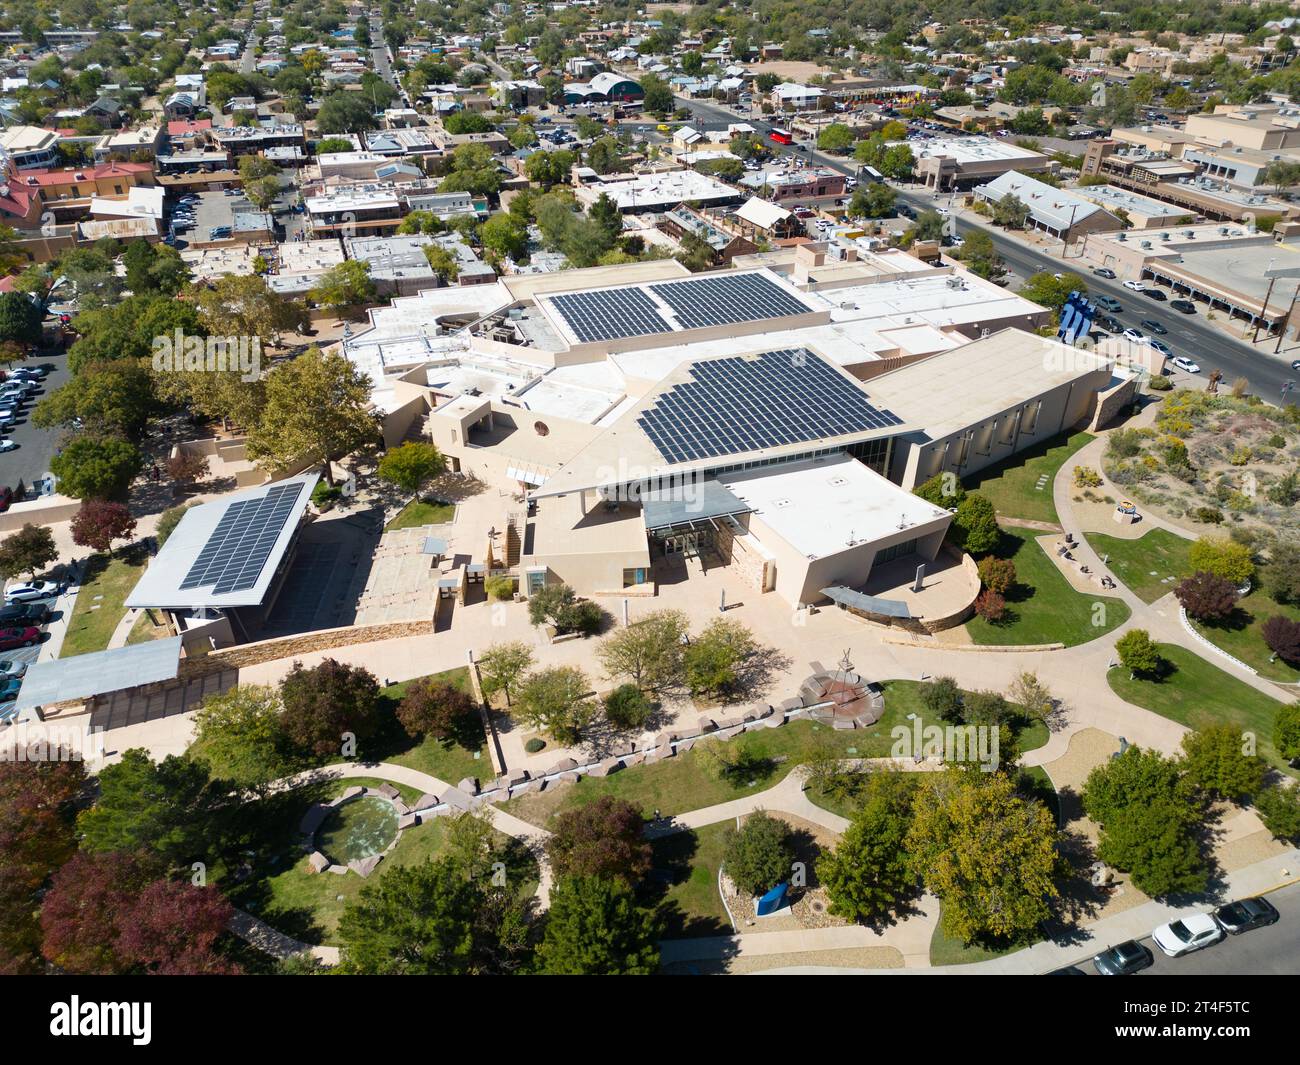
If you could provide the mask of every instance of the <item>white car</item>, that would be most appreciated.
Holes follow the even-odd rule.
[[[34,581],[29,583],[15,585],[7,589],[4,593],[5,600],[10,603],[32,602],[59,594],[60,587],[57,583],[48,581]]]
[[[1145,288],[1141,281],[1127,280],[1122,283],[1124,288],[1137,292],[1141,292],[1145,291]]]
[[[1165,955],[1174,958],[1204,948],[1224,938],[1224,931],[1210,914],[1196,914],[1191,916],[1175,920],[1155,929],[1152,934],[1153,940]]]
[[[1179,369],[1191,374],[1196,374],[1201,372],[1200,366],[1192,360],[1183,356],[1176,356],[1171,359],[1172,364]]]
[[[1138,329],[1130,327],[1124,330],[1122,334],[1123,338],[1133,341],[1141,341],[1145,339],[1143,333]]]
[[[10,660],[0,661],[0,681],[5,681],[13,679],[20,679],[24,677],[27,671],[29,663],[20,661]]]
[[[19,445],[13,440],[8,438],[0,439],[0,453],[3,453],[17,449]]]

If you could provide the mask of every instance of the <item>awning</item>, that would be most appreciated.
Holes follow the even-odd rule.
[[[507,477],[525,484],[540,486],[544,484],[547,478],[545,474],[535,469],[527,468],[507,467]]]
[[[118,648],[36,663],[30,666],[24,678],[16,703],[16,711],[105,694],[172,679],[178,675],[182,639],[178,636]]]
[[[835,586],[821,590],[822,594],[841,606],[867,613],[890,617],[903,618],[913,617],[906,602],[873,597],[843,586]]]
[[[685,484],[647,492],[641,496],[646,530],[653,532],[677,526],[688,526],[695,522],[703,522],[716,517],[748,513],[753,509],[716,479],[693,480]]]
[[[422,554],[442,556],[446,554],[448,546],[446,540],[436,537],[430,536],[423,539],[421,550]]]

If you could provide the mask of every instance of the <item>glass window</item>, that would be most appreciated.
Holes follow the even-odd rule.
[[[878,551],[873,564],[880,564],[887,563],[905,555],[915,552],[917,542],[915,538],[890,546]]]

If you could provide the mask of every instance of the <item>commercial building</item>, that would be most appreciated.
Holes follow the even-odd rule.
[[[1187,210],[1176,205],[1154,199],[1115,185],[1091,185],[1069,190],[1075,195],[1096,204],[1129,223],[1131,227],[1138,230],[1153,229],[1188,223],[1194,220]]]
[[[1124,227],[1120,219],[1102,206],[1071,191],[1049,185],[1016,171],[1011,171],[974,190],[975,199],[991,206],[1010,195],[1028,207],[1026,225],[1070,244],[1089,233],[1115,231]]]
[[[694,203],[705,207],[737,205],[746,197],[736,188],[708,176],[691,170],[681,170],[657,173],[600,175],[579,175],[580,184],[575,189],[576,200],[588,208],[602,195],[609,195],[622,213],[661,212],[682,203]]]
[[[909,143],[916,160],[914,170],[917,180],[932,189],[945,190],[970,187],[975,184],[986,183],[1007,172],[1034,173],[1053,170],[1056,164],[1044,154],[995,138],[967,136],[963,137],[938,137]]]
[[[57,132],[33,126],[16,125],[0,131],[0,152],[19,171],[52,167],[58,160],[57,144],[60,138]]]

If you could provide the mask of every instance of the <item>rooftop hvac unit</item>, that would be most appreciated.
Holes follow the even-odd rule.
[[[842,301],[839,305],[841,310],[850,311],[854,311],[858,309],[858,307],[856,303],[849,301]]]
[[[510,308],[508,312],[508,317],[512,320],[521,320],[523,316],[523,308]]]
[[[1120,242],[1127,242],[1127,237],[1124,231],[1119,231],[1117,234],[1117,240]]]
[[[1162,232],[1160,235],[1161,239],[1168,242],[1171,238],[1169,232]]]
[[[1195,230],[1189,229],[1185,231],[1185,235],[1186,239],[1191,240],[1195,240]]]
[[[1152,242],[1148,240],[1141,241],[1141,247],[1144,249],[1148,249],[1152,248]]]

